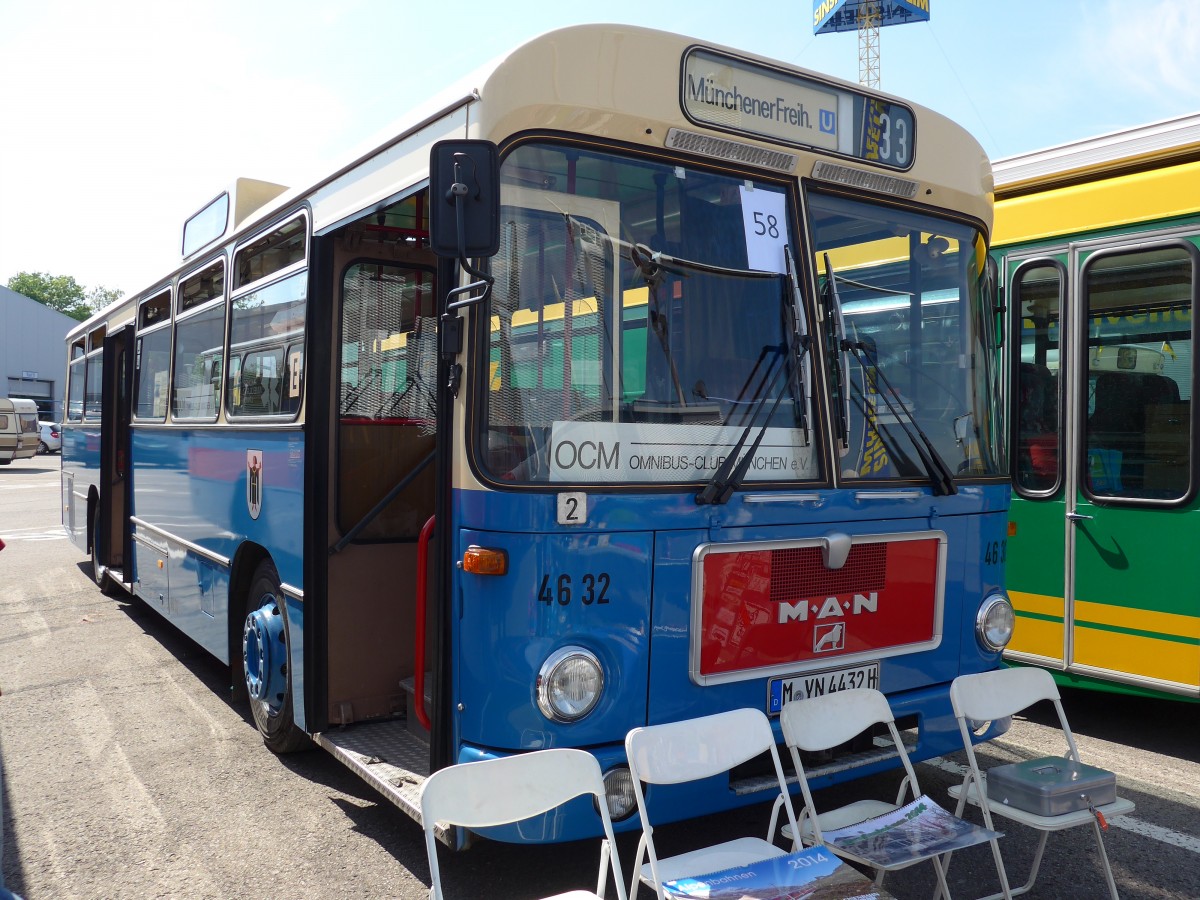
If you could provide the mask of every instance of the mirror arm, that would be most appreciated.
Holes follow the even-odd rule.
[[[476,280],[470,284],[453,289],[447,293],[447,311],[477,304],[487,299],[494,283],[494,278],[473,267],[466,258],[465,209],[465,201],[470,189],[463,179],[462,169],[464,160],[468,158],[465,153],[454,153],[454,182],[446,192],[446,201],[454,204],[455,210],[458,247],[458,262],[461,268]],[[483,292],[477,296],[449,303],[451,297],[472,291],[478,288],[483,288]]]

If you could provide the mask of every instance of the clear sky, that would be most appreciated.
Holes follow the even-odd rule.
[[[812,0],[610,0],[602,5],[546,0],[419,2],[412,0],[0,0],[0,285],[21,270],[73,276],[83,286],[139,291],[176,264],[183,220],[239,176],[306,187],[419,101],[522,40],[556,27],[588,21],[622,22],[675,31],[857,81],[857,38],[855,33],[813,37]],[[947,114],[969,128],[993,159],[1200,110],[1200,2],[1183,0],[931,0],[931,21],[881,30],[882,89]]]

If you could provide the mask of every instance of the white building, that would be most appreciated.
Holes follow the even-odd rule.
[[[62,420],[66,372],[65,337],[70,328],[78,324],[75,319],[0,285],[0,396],[30,398],[38,404],[40,418],[57,421]]]

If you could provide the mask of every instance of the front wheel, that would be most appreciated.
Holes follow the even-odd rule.
[[[294,752],[310,744],[307,735],[294,724],[292,709],[292,682],[290,670],[290,643],[287,619],[277,571],[272,562],[265,560],[256,568],[248,597],[242,644],[243,675],[253,718],[268,748],[279,754]]]

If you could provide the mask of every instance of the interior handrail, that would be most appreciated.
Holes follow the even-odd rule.
[[[431,721],[425,708],[424,684],[425,680],[425,660],[427,605],[427,568],[429,544],[433,535],[436,517],[432,515],[421,529],[417,547],[416,595],[414,665],[414,706],[418,721],[428,731],[432,730]]]

